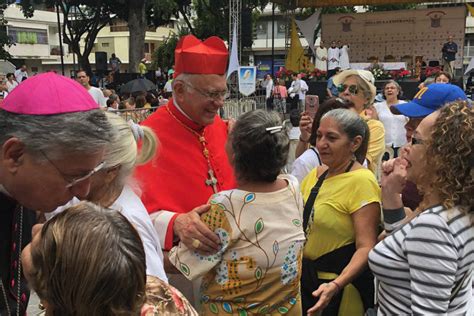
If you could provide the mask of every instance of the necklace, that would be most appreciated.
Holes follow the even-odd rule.
[[[203,154],[206,159],[208,166],[208,172],[209,178],[205,180],[205,184],[208,186],[212,186],[214,193],[218,193],[217,184],[217,179],[215,178],[211,163],[209,157],[209,151],[206,146],[207,142],[204,135],[204,129],[202,133],[199,133],[195,131],[186,125],[177,118],[172,112],[169,107],[169,105],[165,105],[168,112],[178,123],[197,137],[203,149]]]
[[[18,245],[19,249],[17,273],[17,291],[16,304],[17,302],[16,309],[16,316],[20,316],[20,308],[21,280],[21,253],[22,241],[23,219],[23,206],[21,206],[20,211],[20,215],[19,232]],[[11,312],[9,303],[7,297],[6,291],[3,280],[4,279],[0,278],[0,284],[2,291],[5,304],[8,314],[9,315],[11,315]]]

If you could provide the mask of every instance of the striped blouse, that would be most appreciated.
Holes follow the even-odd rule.
[[[455,207],[447,211],[441,206],[435,206],[424,211],[408,223],[378,244],[374,248],[369,254],[369,265],[379,282],[378,293],[379,315],[434,314],[465,314],[472,311],[472,264],[474,260],[474,228],[470,221],[470,217]],[[462,280],[462,285],[455,298],[451,300],[451,293]],[[467,277],[463,280],[465,273],[469,273]]]

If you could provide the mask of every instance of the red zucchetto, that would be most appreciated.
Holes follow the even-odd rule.
[[[175,68],[174,79],[181,73],[194,74],[217,74],[222,75],[226,72],[228,57],[228,51],[223,40],[216,36],[212,36],[204,41],[201,41],[192,35],[188,35],[181,38],[177,45],[175,52]]]

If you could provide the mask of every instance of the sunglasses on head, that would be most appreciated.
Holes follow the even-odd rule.
[[[359,91],[359,89],[357,85],[352,85],[340,84],[337,88],[340,93],[341,93],[345,91],[348,89],[349,93],[353,95],[357,95]]]

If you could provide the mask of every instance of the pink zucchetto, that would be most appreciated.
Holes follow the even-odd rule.
[[[33,76],[22,82],[6,97],[3,103],[2,110],[17,114],[34,115],[53,115],[65,113],[78,112],[93,110],[100,108],[85,88],[75,81],[69,78],[50,72],[46,73]]]

